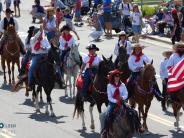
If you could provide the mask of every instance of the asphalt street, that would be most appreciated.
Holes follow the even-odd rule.
[[[41,103],[41,114],[36,114],[35,109],[33,103],[31,99],[31,92],[29,97],[25,97],[25,87],[17,92],[12,92],[11,87],[8,85],[3,84],[3,75],[0,71],[0,138],[62,138],[100,138],[99,131],[100,133],[99,115],[95,106],[94,110],[95,126],[95,130],[91,131],[90,126],[90,117],[88,109],[89,105],[87,102],[85,105],[85,118],[87,130],[85,131],[82,130],[82,123],[80,118],[72,118],[73,114],[74,106],[74,100],[71,100],[64,98],[64,90],[56,89],[52,90],[52,98],[54,111],[56,115],[54,118],[44,114],[45,113],[45,109]],[[170,107],[166,113],[161,110],[161,104],[155,99],[154,99],[151,106],[148,117],[148,127],[151,134],[142,136],[136,136],[134,137],[153,138],[184,138],[184,118],[181,111],[181,115],[180,124],[181,130],[177,131],[174,126],[175,119],[172,112]],[[161,89],[161,82],[159,76],[159,69],[160,63],[163,58],[161,53],[164,51],[172,48],[172,46],[164,43],[154,41],[147,39],[140,40],[142,45],[148,46],[144,49],[144,53],[153,59],[155,68],[157,73],[157,80]],[[22,14],[21,18],[17,18],[19,25],[19,34],[23,40],[25,39],[27,30],[31,23],[31,17],[29,13],[33,2],[29,0],[22,1]],[[106,57],[110,57],[111,54],[113,54],[113,50],[118,38],[114,37],[111,39],[107,39],[104,37],[102,37],[102,41],[95,43],[100,48],[99,55],[103,55]],[[85,24],[83,27],[75,27],[80,37],[80,47],[79,45],[80,52],[87,53],[87,51],[85,48],[90,41],[90,39],[88,36],[91,28]],[[49,3],[45,0],[42,0],[41,3],[45,5]],[[3,129],[1,129],[1,124],[5,125]],[[45,95],[44,93],[44,102],[46,102]],[[105,110],[105,106],[103,106],[103,110]],[[0,68],[1,72],[2,70],[1,66]],[[38,24],[35,25],[39,26]]]

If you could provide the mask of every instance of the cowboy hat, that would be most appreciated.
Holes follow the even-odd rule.
[[[96,49],[94,50],[99,51],[99,48],[94,44],[90,44],[85,48],[89,50]]]
[[[45,9],[47,12],[51,12],[54,13],[54,8],[52,7],[48,7]]]
[[[165,51],[161,54],[165,57],[167,57],[168,54],[169,56],[172,55],[173,51]]]
[[[8,7],[5,11],[5,13],[14,13],[14,11],[13,11],[9,8]]]
[[[138,43],[135,44],[131,47],[132,49],[139,48],[143,49],[147,46],[144,46]]]
[[[69,25],[64,25],[60,30],[60,32],[62,32],[66,30],[67,31],[71,31],[71,29]]]
[[[115,75],[122,75],[124,73],[122,72],[118,69],[116,69],[114,70],[109,72],[109,76],[108,77],[109,81],[113,81],[112,80]]]
[[[184,48],[184,43],[180,42],[178,42],[174,44],[173,47],[174,51],[175,49],[176,51],[179,46]]]
[[[121,31],[121,32],[117,34],[120,36],[126,36],[126,35],[125,31]]]

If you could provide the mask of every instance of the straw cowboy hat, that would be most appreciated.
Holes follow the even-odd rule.
[[[108,78],[110,82],[111,80],[112,82],[112,78],[113,79],[115,75],[120,75],[120,76],[124,73],[117,69],[114,70],[109,72]]]
[[[50,12],[54,13],[55,9],[54,11],[54,7],[48,7],[44,9],[48,12]]]
[[[165,51],[161,54],[165,57],[172,55],[173,51]]]
[[[99,48],[94,44],[90,44],[85,48],[89,50],[96,49],[94,50],[99,51]]]
[[[132,49],[139,48],[143,49],[147,46],[144,46],[138,43],[135,44],[131,47]]]
[[[125,31],[122,31],[117,34],[120,36],[126,36],[126,35]]]
[[[177,47],[183,47],[184,49],[184,43],[180,42],[177,42],[179,43],[175,43],[173,46],[173,49],[176,50],[179,48]]]

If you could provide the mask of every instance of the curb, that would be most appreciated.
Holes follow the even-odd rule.
[[[156,38],[148,35],[147,34],[146,38],[150,38],[149,39],[161,42],[172,45],[172,42],[170,41],[165,40]]]

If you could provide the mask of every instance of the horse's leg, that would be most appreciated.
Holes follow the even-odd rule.
[[[148,131],[147,122],[146,123],[147,116],[151,103],[151,101],[149,104],[145,105],[145,112],[143,116],[143,123],[144,121],[143,125],[145,122],[145,127],[146,131]]]
[[[50,97],[52,89],[48,88],[49,89],[44,89],[47,97],[47,103],[50,105],[51,117],[55,117],[55,114],[53,110],[52,104],[51,101],[52,103],[51,95]]]
[[[86,130],[85,122],[84,117],[84,111],[81,112],[82,124],[83,130]]]
[[[8,83],[7,82],[6,77],[6,71],[5,73],[6,69],[5,60],[1,55],[1,63],[4,75],[4,84]]]
[[[97,108],[100,115],[101,113],[101,108],[102,104],[97,104]]]
[[[14,71],[14,67],[15,63],[13,61],[12,64],[12,84],[15,84]]]
[[[9,83],[11,86],[11,74],[10,63],[11,62],[7,61],[8,71],[9,79]]]
[[[141,122],[141,113],[143,115],[144,114],[143,105],[142,104],[138,104],[138,108],[139,118]],[[143,125],[143,127],[144,127],[144,126]]]
[[[173,103],[172,105],[175,118],[176,118],[176,122],[174,122],[174,126],[178,129],[179,129],[179,114],[181,107],[182,106],[176,103]]]
[[[90,128],[93,129],[95,128],[94,122],[93,111],[94,104],[90,104],[89,109],[91,120],[91,124]]]
[[[29,92],[27,88],[28,88],[28,81],[27,80],[25,81],[26,91],[25,96],[28,97],[29,96]]]
[[[76,80],[76,75],[74,75],[73,80],[73,99],[75,96],[75,92]]]
[[[69,79],[69,84],[70,94],[70,98],[72,98],[72,85],[71,80],[72,76],[70,74]]]
[[[35,85],[33,87],[32,98],[34,104],[36,97]]]
[[[40,102],[43,103],[45,103],[43,101],[42,92],[42,88],[43,87],[39,86],[40,96]]]
[[[40,110],[38,100],[38,92],[34,90],[36,95],[35,100],[36,113],[40,112]]]
[[[67,89],[68,85],[67,82],[68,84],[68,72],[66,75],[65,85],[66,83],[65,93],[65,97],[68,97]]]

